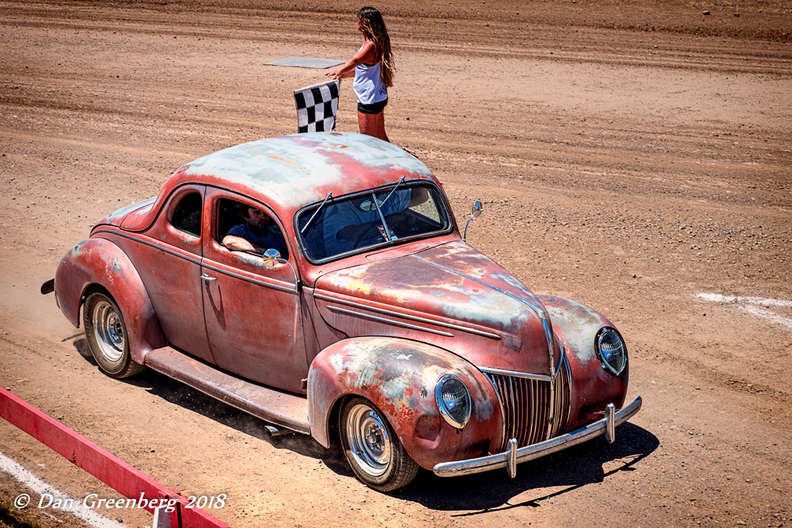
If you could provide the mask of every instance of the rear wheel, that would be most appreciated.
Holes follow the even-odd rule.
[[[100,292],[96,292],[89,295],[84,304],[83,315],[84,328],[91,352],[97,364],[104,373],[115,378],[124,378],[132,376],[144,370],[144,366],[138,364],[131,360],[127,332],[123,317],[116,303],[110,296]]]
[[[418,470],[418,465],[409,456],[387,421],[377,409],[365,399],[356,397],[345,403],[339,419],[339,431],[346,458],[358,478],[366,484],[379,491],[388,492],[405,486],[413,480]]]

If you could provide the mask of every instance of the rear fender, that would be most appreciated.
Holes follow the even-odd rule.
[[[565,347],[570,366],[572,381],[571,386],[572,390],[570,420],[565,430],[570,430],[584,423],[602,417],[594,414],[603,411],[608,403],[613,403],[618,410],[622,407],[626,396],[629,374],[629,362],[620,376],[616,377],[604,371],[596,354],[595,341],[598,332],[604,327],[616,328],[609,320],[591,308],[580,303],[561,297],[549,295],[537,295],[538,299],[543,303],[550,317],[554,331]]]
[[[107,291],[117,303],[126,324],[130,349],[130,354],[133,361],[142,364],[146,353],[167,344],[142,281],[134,266],[125,253],[115,244],[105,239],[93,238],[75,245],[61,260],[56,271],[55,282],[55,293],[58,305],[69,321],[76,327],[80,327],[80,309],[92,286],[99,286]]]
[[[419,465],[427,469],[442,461],[460,460],[488,454],[490,446],[500,446],[502,434],[501,413],[495,392],[490,384],[478,370],[460,357],[431,345],[395,338],[366,337],[349,339],[335,343],[318,354],[312,363],[308,379],[309,419],[312,436],[327,448],[330,444],[331,421],[336,417],[345,397],[357,395],[370,401],[384,414],[407,452]],[[446,374],[454,375],[466,385],[471,395],[472,411],[469,423],[461,430],[452,427],[441,417],[434,395],[437,382]]]

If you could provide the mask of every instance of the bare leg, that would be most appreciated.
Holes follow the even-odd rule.
[[[389,142],[384,125],[384,110],[378,114],[370,114],[358,112],[358,120],[360,133],[372,136]]]

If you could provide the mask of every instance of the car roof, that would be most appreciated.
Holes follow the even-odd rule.
[[[423,179],[435,180],[433,174],[422,162],[399,147],[366,135],[351,133],[330,132],[326,133],[304,133],[259,140],[231,147],[200,158],[182,167],[174,173],[167,187],[172,188],[183,183],[196,182],[215,185],[263,199],[272,206],[293,209],[324,199],[330,191],[335,197],[396,182],[404,175],[406,180]]]

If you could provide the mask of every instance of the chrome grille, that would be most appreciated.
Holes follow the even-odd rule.
[[[500,402],[504,420],[504,433],[503,444],[497,452],[503,451],[509,439],[516,438],[519,447],[530,445],[557,436],[567,422],[570,409],[570,390],[569,365],[565,354],[563,353],[559,370],[552,381],[548,379],[535,379],[484,372],[497,393]]]

